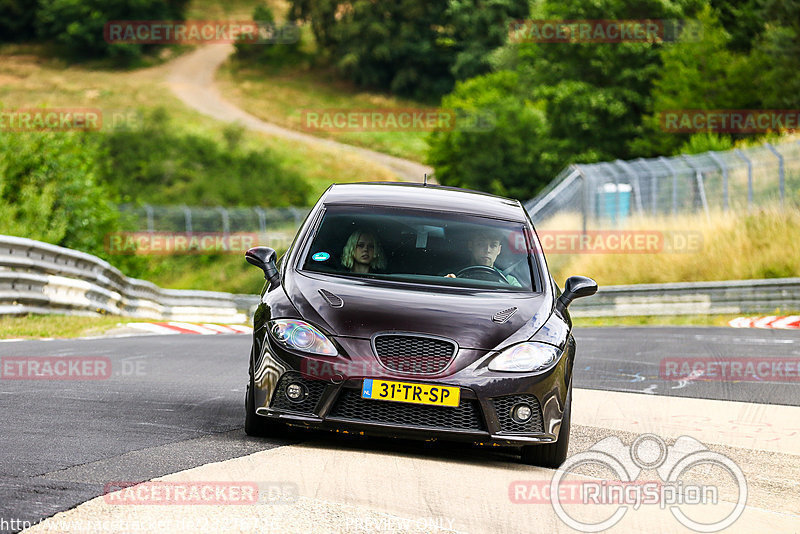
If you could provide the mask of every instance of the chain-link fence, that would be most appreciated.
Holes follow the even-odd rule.
[[[151,232],[179,232],[184,233],[217,232],[225,233],[250,232],[266,233],[281,230],[296,230],[309,211],[309,208],[245,208],[165,206],[142,205],[144,206],[122,205],[119,210],[132,221],[138,231]]]
[[[587,164],[575,164],[567,167],[540,195],[524,204],[534,222],[539,224],[558,215],[581,221],[583,229],[607,226],[621,226],[631,215],[660,216],[704,212],[708,214],[711,210],[735,210],[779,202],[800,203],[800,140],[774,145],[768,143],[755,147],[690,155]]]
[[[740,209],[780,202],[800,203],[800,140],[774,145],[768,143],[760,146],[719,152],[635,160],[570,165],[535,198],[524,204],[535,224],[539,224],[558,215],[581,224],[583,229],[622,225],[631,215],[658,216]],[[256,232],[295,231],[308,212],[309,208],[243,208],[131,205],[122,205],[120,210],[132,219],[140,232]]]

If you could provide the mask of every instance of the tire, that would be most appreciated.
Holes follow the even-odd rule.
[[[255,407],[255,402],[253,393],[254,387],[253,379],[251,377],[247,390],[245,402],[245,424],[244,428],[245,432],[248,436],[259,437],[287,437],[290,433],[289,429],[285,424],[265,418],[256,414]]]
[[[522,446],[521,460],[525,464],[551,468],[557,468],[561,466],[567,458],[571,421],[572,384],[571,383],[567,393],[565,409],[557,441],[554,443],[539,445]]]

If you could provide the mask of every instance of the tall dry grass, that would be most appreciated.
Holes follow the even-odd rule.
[[[644,217],[631,217],[625,226],[624,230],[656,230],[682,233],[701,232],[703,242],[696,253],[618,253],[548,254],[548,262],[559,284],[568,276],[575,274],[590,276],[602,285],[773,278],[800,276],[800,211],[795,207],[772,206],[751,211],[737,210],[726,212],[712,212],[709,216],[698,214],[662,218]],[[563,221],[569,224],[572,230],[572,221]]]

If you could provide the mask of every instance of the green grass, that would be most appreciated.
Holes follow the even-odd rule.
[[[574,327],[615,327],[638,326],[715,326],[726,327],[730,320],[743,316],[743,314],[728,315],[692,315],[660,316],[636,316],[614,317],[572,317]],[[789,311],[783,315],[790,315]]]
[[[225,143],[226,124],[201,115],[187,107],[172,94],[165,82],[168,65],[162,64],[154,67],[119,71],[98,69],[84,64],[71,65],[47,55],[46,48],[40,45],[0,45],[0,107],[7,109],[40,107],[97,108],[107,113],[131,113],[131,118],[156,108],[167,109],[172,127]],[[366,180],[392,180],[395,176],[385,168],[352,155],[343,155],[338,151],[313,148],[258,133],[246,132],[241,145],[248,150],[270,150],[282,168],[299,176],[309,184],[311,189],[306,204],[310,206],[331,183]],[[238,258],[223,258],[217,266],[207,260],[154,257],[151,261],[151,271],[136,276],[151,280],[163,287],[202,289],[249,293],[260,291],[259,274],[246,271],[246,264]],[[269,190],[254,193],[252,203],[257,205],[259,196],[270,195]]]
[[[197,289],[245,294],[259,294],[264,284],[263,272],[246,262],[243,254],[238,254],[211,256],[192,255],[188,256],[154,257],[149,259],[148,280],[161,287],[175,289]]]
[[[193,0],[190,5],[186,13],[186,20],[231,20],[235,19],[244,20],[250,20],[254,8],[260,3],[265,3],[276,9],[284,9],[283,2],[274,0],[265,1],[257,0]]]
[[[261,67],[244,64],[234,58],[224,65],[218,73],[218,85],[226,98],[255,116],[278,125],[346,143],[417,161],[424,161],[427,149],[426,139],[428,131],[388,131],[332,132],[305,129],[303,121],[303,111],[344,110],[367,110],[434,109],[413,101],[400,99],[389,95],[362,90],[336,76],[331,69],[303,66]]]
[[[4,339],[25,338],[70,338],[99,335],[115,327],[121,322],[125,322],[125,318],[114,316],[82,316],[60,315],[27,315],[23,316],[0,316],[0,338]]]
[[[0,107],[8,109],[44,107],[83,108],[97,108],[107,114],[131,112],[134,119],[138,112],[162,108],[166,109],[174,125],[184,131],[210,137],[222,143],[226,124],[201,115],[183,104],[168,88],[165,81],[169,66],[165,64],[147,68],[121,71],[93,69],[85,65],[69,65],[61,60],[47,57],[45,47],[38,45],[0,45]],[[334,182],[395,179],[394,175],[382,166],[366,161],[353,155],[343,156],[340,152],[326,149],[312,149],[304,145],[254,132],[247,132],[243,141],[246,148],[269,150],[286,169],[296,173],[312,185],[313,191],[306,204],[312,204],[323,190]],[[176,53],[168,49],[167,54]]]

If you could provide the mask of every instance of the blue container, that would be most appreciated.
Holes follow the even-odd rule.
[[[600,217],[608,219],[615,224],[619,224],[624,223],[630,213],[630,200],[632,188],[629,184],[620,184],[608,183],[598,188],[598,213]]]

